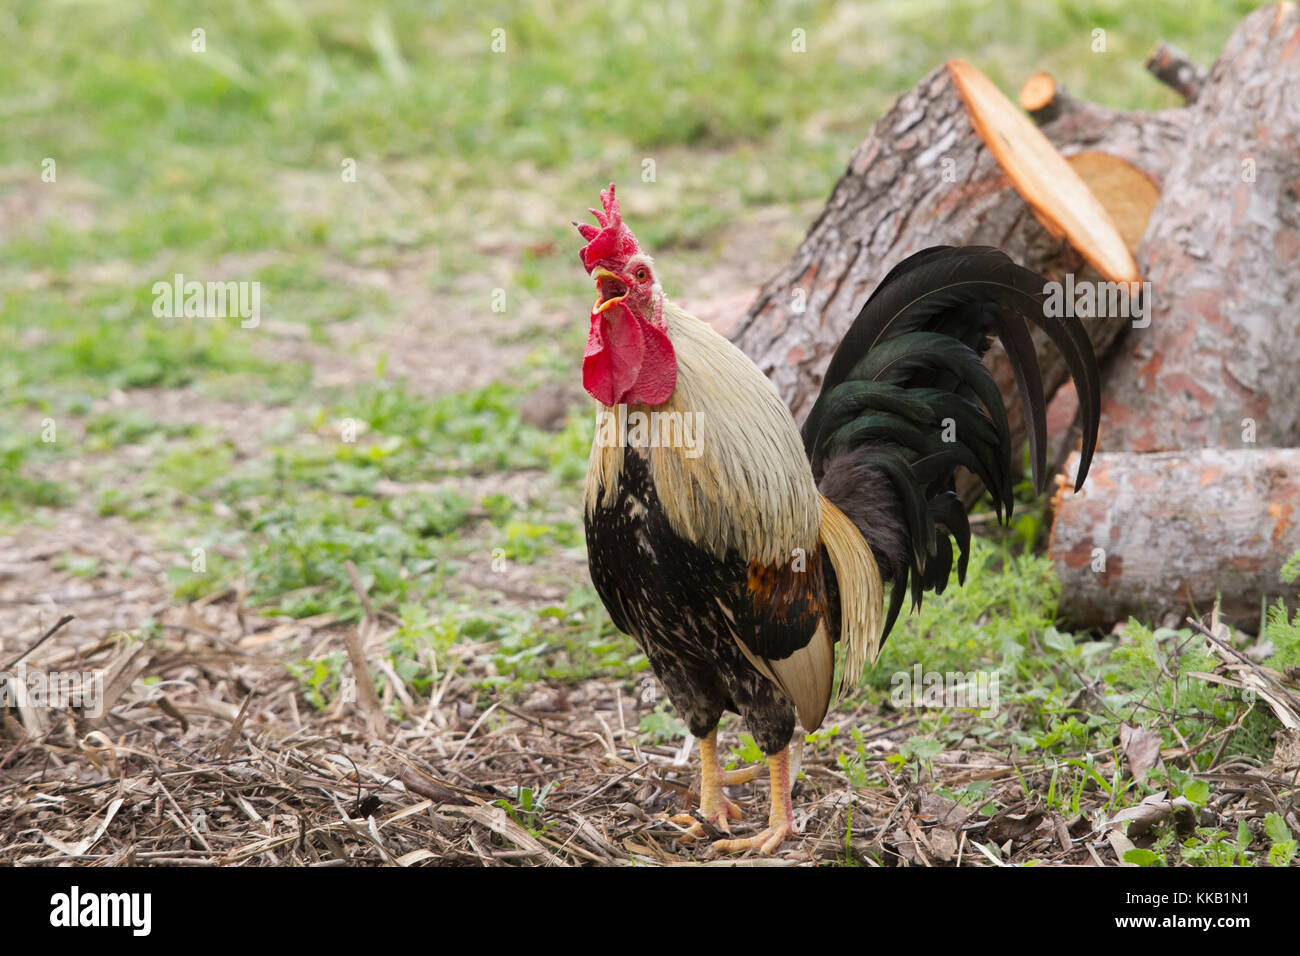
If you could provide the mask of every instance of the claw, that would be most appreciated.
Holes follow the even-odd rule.
[[[678,842],[691,842],[697,840],[716,839],[719,834],[730,834],[729,821],[742,819],[741,808],[723,795],[719,806],[708,809],[702,806],[697,814],[680,813],[668,818],[669,822],[685,827],[687,832],[678,838]]]
[[[688,843],[709,838],[708,829],[703,822],[697,819],[691,814],[683,813],[668,817],[669,822],[685,828],[684,832],[675,839],[677,843]]]
[[[746,838],[716,840],[711,847],[714,853],[735,853],[756,850],[764,854],[772,854],[784,840],[794,835],[793,827],[787,823],[783,822],[775,826],[771,826],[752,837]]]
[[[707,840],[716,840],[721,834],[730,834],[726,819],[725,814],[709,819],[701,819],[691,814],[683,813],[668,817],[669,821],[684,828],[684,832],[677,837],[676,842],[684,844]]]

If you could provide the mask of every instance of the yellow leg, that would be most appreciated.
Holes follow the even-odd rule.
[[[713,843],[713,849],[718,852],[741,852],[755,849],[765,854],[774,852],[785,839],[795,833],[790,793],[789,750],[788,746],[777,754],[768,758],[771,783],[771,800],[768,828],[751,838],[720,840]]]
[[[740,808],[723,794],[722,786],[754,779],[753,767],[748,777],[744,776],[745,771],[722,772],[720,768],[717,751],[717,728],[700,740],[701,770],[701,781],[699,815],[713,827],[723,832],[729,832],[728,820],[741,818]],[[684,841],[703,838],[708,835],[706,829],[693,815],[683,813],[669,819],[687,828],[687,833],[682,837]]]

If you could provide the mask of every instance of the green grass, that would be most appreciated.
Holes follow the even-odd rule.
[[[1242,820],[1235,833],[1211,827],[1195,827],[1193,834],[1183,838],[1171,830],[1162,834],[1154,843],[1151,850],[1137,849],[1126,852],[1126,860],[1144,866],[1166,866],[1171,857],[1181,864],[1193,866],[1228,867],[1252,866],[1256,861],[1265,862],[1270,866],[1289,866],[1296,857],[1297,840],[1281,815],[1271,812],[1264,816],[1262,832],[1257,834]]]
[[[26,473],[28,460],[37,454],[34,443],[22,440],[13,434],[0,434],[0,521],[15,521],[27,516],[32,508],[59,507],[70,503],[74,493],[66,484],[47,478]]]
[[[875,670],[869,672],[851,705],[871,702],[885,709],[895,707],[891,685],[920,661],[925,672],[983,672],[998,678],[998,708],[987,718],[970,709],[913,708],[904,700],[897,719],[914,718],[912,736],[887,757],[884,765],[924,783],[935,779],[930,761],[941,752],[972,744],[998,749],[1021,768],[1021,796],[1072,819],[1102,810],[1110,816],[1161,790],[1204,806],[1214,787],[1195,775],[1216,760],[1234,759],[1266,764],[1272,752],[1275,720],[1233,690],[1198,679],[1191,674],[1213,670],[1218,660],[1190,630],[1152,629],[1133,619],[1116,635],[1069,634],[1054,627],[1058,586],[1047,559],[977,537],[965,586],[927,597],[920,613],[901,618]],[[814,747],[837,747],[840,768],[856,787],[885,785],[879,753],[868,750],[858,728],[850,728],[846,737],[832,726],[809,738]],[[1152,769],[1141,783],[1132,778],[1121,742],[1121,726],[1143,727],[1160,734],[1162,750],[1191,747],[1192,753]],[[1150,851],[1160,859],[1194,864],[1227,859],[1220,836],[1207,831],[1184,846],[1172,821],[1157,827]],[[943,794],[988,814],[1000,806],[987,801],[988,781]],[[1222,732],[1240,718],[1236,731]]]
[[[404,248],[436,251],[454,270],[438,277],[486,271],[471,242],[485,230],[511,232],[523,247],[568,238],[566,218],[593,200],[595,185],[616,176],[655,208],[643,238],[657,246],[699,243],[747,205],[822,198],[854,144],[897,95],[946,58],[966,55],[1010,91],[1035,69],[1051,68],[1070,89],[1119,108],[1170,106],[1174,96],[1142,72],[1142,56],[1157,38],[1170,39],[1208,63],[1249,4],[1200,2],[1173,9],[1114,3],[883,3],[866,8],[800,1],[753,8],[727,0],[651,9],[628,1],[540,6],[400,3],[376,11],[333,0],[216,7],[183,3],[87,5],[70,21],[57,6],[22,0],[12,6],[0,76],[6,126],[0,157],[10,187],[41,190],[79,215],[8,222],[2,241],[6,271],[51,270],[54,280],[84,288],[89,264],[136,263],[151,277],[208,271],[226,257],[274,252],[307,276],[328,274],[328,259],[368,262]],[[269,275],[268,299],[300,280]],[[56,183],[38,181],[44,158],[56,160]],[[653,187],[638,181],[646,158],[657,162]],[[1091,52],[1095,29],[1107,30],[1106,53]],[[794,30],[806,33],[806,52],[791,50]],[[356,182],[343,181],[345,159],[356,160]],[[492,52],[493,30],[504,30],[505,52]],[[205,30],[203,52],[192,50],[193,30]],[[319,321],[337,307],[320,302]]]
[[[436,399],[425,399],[396,384],[329,395],[322,404],[293,413],[283,441],[271,440],[258,454],[236,463],[225,440],[207,434],[174,443],[155,462],[136,494],[176,504],[206,521],[220,504],[226,528],[240,533],[250,550],[246,571],[255,599],[269,603],[281,592],[324,588],[289,611],[303,615],[332,611],[359,612],[341,565],[349,556],[371,576],[375,595],[383,602],[407,602],[416,586],[425,597],[445,562],[486,546],[501,548],[509,560],[528,561],[557,547],[578,547],[579,535],[573,520],[549,513],[562,485],[581,473],[592,428],[584,416],[556,436],[520,423],[518,411],[525,386],[500,384]],[[534,470],[541,476],[526,513],[499,494],[474,501],[451,485],[407,492],[402,487],[504,470]],[[479,522],[493,528],[484,544],[460,545],[457,532]]]
[[[1280,597],[1267,609],[1265,632],[1269,640],[1273,642],[1276,651],[1270,663],[1279,668],[1300,668],[1300,600],[1292,600],[1293,613],[1288,611],[1287,601]],[[1293,587],[1300,581],[1300,551],[1296,551],[1283,566],[1280,577],[1282,582]],[[1300,597],[1300,588],[1296,588],[1296,597]]]

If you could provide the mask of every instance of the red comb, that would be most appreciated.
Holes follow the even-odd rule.
[[[615,195],[615,185],[611,182],[607,190],[602,190],[601,195],[604,212],[593,209],[588,210],[597,218],[600,228],[587,224],[574,223],[582,236],[588,243],[579,253],[588,274],[600,263],[609,262],[619,268],[631,257],[640,251],[639,243],[623,222]]]

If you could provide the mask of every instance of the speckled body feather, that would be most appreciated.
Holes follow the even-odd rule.
[[[679,366],[677,387],[666,405],[626,411],[697,416],[698,448],[690,456],[680,447],[628,447],[599,434],[593,446],[587,484],[586,528],[591,576],[616,625],[635,639],[694,735],[708,734],[726,709],[741,713],[760,748],[773,753],[788,744],[797,716],[809,731],[820,724],[829,703],[834,665],[833,646],[842,629],[834,562],[822,542],[823,517],[830,505],[817,492],[794,422],[771,384],[741,352],[704,324],[666,303],[664,312]],[[864,608],[878,606],[880,590],[869,549],[847,521],[841,542],[857,538],[857,573],[867,567]],[[855,607],[850,622],[855,634],[878,630],[879,621]]]
[[[603,499],[586,517],[589,564],[593,581],[617,627],[632,636],[648,658],[653,671],[694,736],[702,737],[715,727],[725,709],[742,714],[760,747],[769,753],[780,749],[793,735],[795,706],[768,677],[748,660],[736,638],[739,628],[754,628],[744,612],[748,565],[735,554],[721,559],[675,532],[649,477],[649,464],[638,450],[625,453],[612,500]],[[816,627],[816,613],[809,607],[809,626]]]

